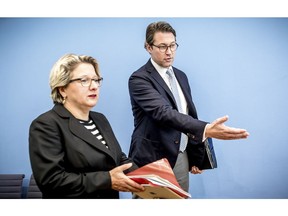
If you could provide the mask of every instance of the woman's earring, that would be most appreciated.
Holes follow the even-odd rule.
[[[63,103],[63,106],[66,101],[66,97],[63,97],[62,105]]]

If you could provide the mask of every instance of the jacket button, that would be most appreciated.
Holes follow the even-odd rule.
[[[187,133],[187,136],[191,138],[191,139],[195,139],[195,135],[190,134],[192,133]]]
[[[179,144],[179,141],[177,140],[174,141],[175,144]]]

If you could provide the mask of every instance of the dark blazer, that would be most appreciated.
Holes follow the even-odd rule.
[[[107,119],[103,114],[95,112],[90,112],[90,117],[94,122],[102,135],[105,139],[110,149],[108,149],[94,136],[61,104],[56,104],[53,109],[41,115],[31,123],[29,134],[29,151],[32,170],[36,181],[43,194],[43,198],[119,198],[119,192],[111,189],[111,181],[109,171],[117,166],[131,162],[122,151],[118,142]],[[133,168],[128,171],[133,170],[138,167],[134,164]]]
[[[146,164],[160,159],[164,157],[167,158],[173,168],[176,162],[179,150],[181,133],[182,132],[188,135],[189,139],[187,149],[189,158],[190,166],[196,165],[200,166],[204,157],[204,146],[202,143],[204,129],[207,123],[202,121],[198,120],[196,109],[192,100],[191,91],[186,74],[174,67],[173,68],[175,75],[181,87],[187,102],[188,108],[188,115],[181,114],[177,110],[177,106],[171,91],[163,79],[154,67],[150,59],[147,63],[131,75],[129,79],[129,91],[134,119],[134,131],[133,131],[129,155],[138,166],[142,166]]]

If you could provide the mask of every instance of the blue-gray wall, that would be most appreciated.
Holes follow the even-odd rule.
[[[205,171],[202,175],[190,175],[190,192],[194,198],[288,198],[288,133],[288,101],[288,19],[282,18],[83,18],[2,18],[0,22],[0,70],[1,86],[0,95],[1,99],[0,160],[0,173],[22,173],[26,175],[25,184],[27,185],[31,171],[28,152],[28,129],[32,120],[52,107],[48,82],[51,67],[59,57],[66,53],[86,54],[91,55],[98,59],[104,80],[99,101],[95,109],[105,114],[110,121],[124,152],[128,153],[130,138],[133,127],[133,121],[128,92],[127,82],[130,74],[148,61],[149,55],[143,48],[146,26],[151,22],[161,20],[169,21],[177,32],[177,41],[179,45],[174,65],[186,72],[190,80],[193,95],[200,119],[210,121],[227,114],[230,118],[226,125],[245,128],[251,133],[247,140],[227,141],[214,140],[219,167],[214,170]],[[121,193],[121,198],[131,198],[129,193]]]

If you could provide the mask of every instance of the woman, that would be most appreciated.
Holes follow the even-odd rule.
[[[123,153],[119,144],[106,117],[100,113],[91,111],[98,101],[99,95],[99,90],[103,79],[100,75],[97,61],[93,57],[81,55],[67,54],[58,60],[53,67],[50,74],[51,97],[55,105],[51,110],[41,115],[32,122],[29,133],[29,151],[32,170],[36,181],[43,194],[43,198],[119,198],[119,191],[134,192],[145,190],[142,186],[129,179],[124,173],[134,170],[138,167]]]

